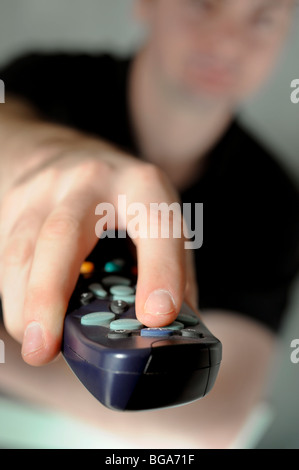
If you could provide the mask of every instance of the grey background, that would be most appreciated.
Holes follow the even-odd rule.
[[[0,0],[0,66],[21,52],[32,50],[78,50],[91,51],[101,49],[108,49],[123,54],[135,48],[143,34],[142,30],[134,21],[132,15],[132,6],[135,0]],[[242,111],[242,119],[275,153],[292,177],[299,183],[299,105],[292,104],[290,98],[291,91],[290,86],[292,80],[299,77],[298,55],[299,45],[299,13],[297,12],[294,27],[275,72],[271,79],[256,96],[245,105]],[[282,353],[273,359],[274,376],[269,387],[269,400],[274,408],[274,418],[271,423],[271,429],[260,445],[273,448],[286,447],[299,447],[299,418],[298,414],[299,366],[290,362],[290,343],[292,339],[299,337],[299,281],[295,287],[288,319],[282,331]]]

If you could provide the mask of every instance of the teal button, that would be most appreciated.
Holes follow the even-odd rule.
[[[127,296],[135,293],[135,292],[134,288],[122,285],[116,285],[112,287],[111,286],[110,291],[112,295],[121,296]]]
[[[115,331],[116,330],[137,330],[142,328],[143,326],[144,325],[137,320],[133,319],[119,319],[121,320],[116,320],[110,323],[110,329]]]
[[[184,329],[184,324],[177,321],[174,321],[173,323],[162,328],[173,330],[180,330]]]
[[[129,304],[133,304],[135,301],[135,297],[136,299],[135,295],[123,296],[114,295],[113,298],[113,300],[117,300],[115,301],[121,300]]]
[[[188,314],[182,313],[180,313],[177,318],[178,321],[183,323],[186,326],[196,326],[199,322],[198,318],[194,316]]]
[[[90,285],[89,284],[89,289],[96,297],[105,298],[108,296],[107,291],[101,286],[102,285],[98,283],[94,283]]]
[[[92,312],[94,313],[87,314],[81,317],[81,324],[87,326],[102,326],[115,319],[115,315],[113,313],[109,312]]]
[[[104,267],[105,272],[110,273],[120,272],[122,270],[123,264],[122,264],[116,260],[115,261],[107,262]]]

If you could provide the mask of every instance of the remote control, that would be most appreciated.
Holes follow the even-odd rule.
[[[185,302],[176,320],[172,324],[162,328],[149,328],[143,325],[135,317],[135,294],[137,279],[137,269],[135,260],[124,240],[102,239],[97,245],[95,250],[82,266],[80,276],[66,315],[63,334],[62,353],[67,363],[83,384],[104,406],[116,411],[137,411],[158,409],[187,404],[204,397],[212,388],[215,382],[221,362],[222,352],[221,342],[215,338],[191,308]],[[114,251],[117,245],[119,252]]]

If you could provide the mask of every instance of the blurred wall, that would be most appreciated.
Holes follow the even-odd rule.
[[[134,48],[142,34],[140,27],[133,21],[132,10],[134,0],[0,0],[0,65],[7,60],[21,52],[33,49],[54,49],[79,50],[112,49],[122,54]],[[280,62],[272,79],[263,89],[245,108],[242,115],[244,122],[260,136],[275,152],[293,176],[299,180],[299,105],[292,104],[290,100],[290,83],[295,78],[299,78],[298,58],[299,40],[299,12],[297,12],[294,29]]]
[[[132,7],[135,0],[0,0],[0,64],[12,55],[31,48],[47,49],[62,48],[69,50],[86,49],[90,50],[108,47],[123,52],[131,48],[139,37],[141,31],[132,17]]]

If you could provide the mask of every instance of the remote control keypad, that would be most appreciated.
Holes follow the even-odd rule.
[[[108,303],[109,307],[109,311],[88,313],[81,317],[81,324],[85,326],[101,326],[106,328],[108,338],[113,339],[124,338],[138,334],[143,337],[162,338],[166,338],[172,336],[188,338],[199,338],[204,336],[197,332],[194,328],[199,322],[198,318],[194,315],[186,313],[180,313],[175,321],[171,324],[164,327],[156,328],[149,328],[142,324],[135,318],[128,318],[124,316],[135,301],[136,279],[132,279],[124,274],[125,263],[122,259],[117,259],[106,263],[102,274],[98,275],[94,274],[88,283],[88,292],[84,292],[81,296],[81,305],[87,305],[95,299],[105,299]]]

